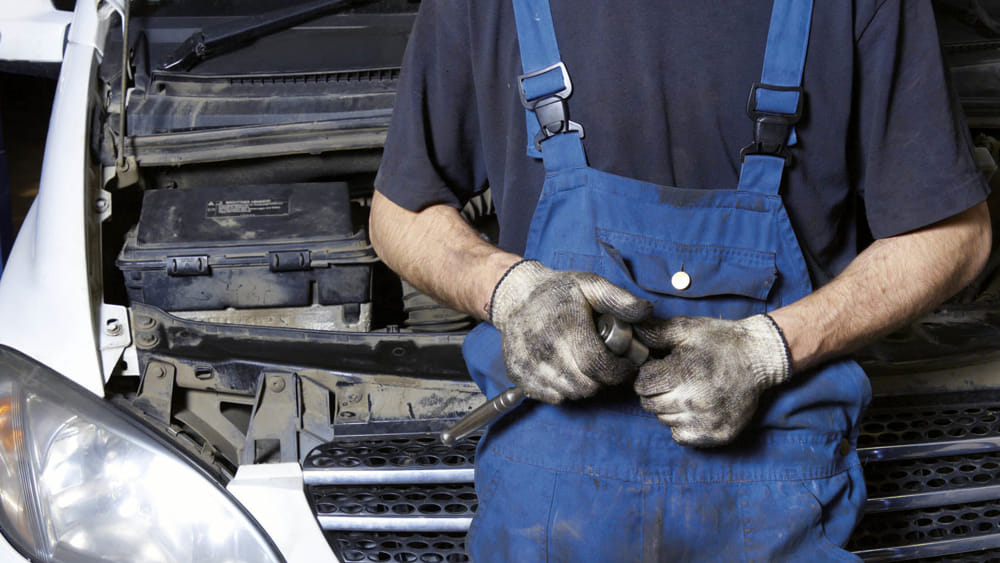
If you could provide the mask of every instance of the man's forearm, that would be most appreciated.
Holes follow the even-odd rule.
[[[494,287],[507,269],[522,258],[517,255],[505,252],[483,240],[455,209],[445,205],[432,206],[415,213],[397,205],[376,191],[373,198],[370,222],[370,234],[373,245],[382,260],[396,272],[419,289],[446,305],[482,318],[487,318],[487,307]]]
[[[913,232],[876,241],[864,251],[837,277],[819,290],[797,302],[774,311],[770,314],[781,328],[788,342],[794,371],[800,371],[833,357],[850,352],[918,317],[958,291],[972,280],[982,267],[989,254],[991,237],[989,214],[985,203],[946,220]]]

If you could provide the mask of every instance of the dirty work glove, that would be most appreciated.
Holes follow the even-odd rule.
[[[790,375],[790,358],[786,342],[779,328],[769,316],[761,314],[738,321],[733,321],[704,317],[676,317],[666,320],[643,323],[634,327],[635,333],[642,342],[651,348],[670,351],[663,359],[649,361],[642,366],[634,384],[635,391],[639,394],[643,408],[657,415],[658,420],[671,427],[672,437],[678,444],[703,447],[723,445],[733,440],[747,424],[755,412],[760,395],[767,389],[788,379]]]
[[[595,323],[595,313],[607,313],[627,322],[639,322],[651,313],[651,304],[612,284],[602,277],[591,273],[553,270],[534,260],[525,260],[511,266],[494,289],[490,307],[490,321],[500,332],[508,378],[530,397],[554,404],[566,399],[579,399],[594,394],[601,384],[613,385],[621,382],[634,373],[635,367],[628,359],[612,354],[598,334]]]

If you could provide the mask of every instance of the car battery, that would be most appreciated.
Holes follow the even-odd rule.
[[[245,324],[291,326],[303,328],[365,330],[370,323],[371,277],[377,259],[364,230],[353,223],[348,185],[338,182],[214,187],[183,190],[157,190],[144,193],[138,224],[130,230],[116,264],[123,273],[129,299],[197,320]],[[333,314],[333,322],[321,321]]]

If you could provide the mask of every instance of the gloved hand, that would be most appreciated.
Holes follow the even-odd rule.
[[[748,423],[756,410],[760,395],[767,389],[790,378],[790,358],[787,344],[779,328],[769,316],[761,314],[738,321],[733,321],[704,317],[679,317],[635,325],[635,335],[650,348],[670,350],[663,359],[649,361],[642,366],[634,384],[635,391],[640,395],[642,407],[657,415],[658,420],[671,427],[672,437],[678,444],[703,447],[723,445],[733,440]]]
[[[598,334],[595,324],[595,312],[610,314],[626,322],[639,322],[650,314],[652,307],[648,301],[636,297],[599,276],[591,273],[553,270],[534,260],[525,260],[514,265],[508,270],[494,289],[490,307],[490,321],[500,331],[508,378],[522,389],[528,397],[555,404],[565,399],[579,399],[594,394],[601,384],[619,384],[636,371],[630,360],[612,354]]]

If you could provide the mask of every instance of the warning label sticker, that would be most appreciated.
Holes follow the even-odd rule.
[[[287,199],[276,199],[268,198],[266,199],[209,201],[205,212],[207,217],[231,217],[254,216],[266,216],[289,215],[289,203]]]

